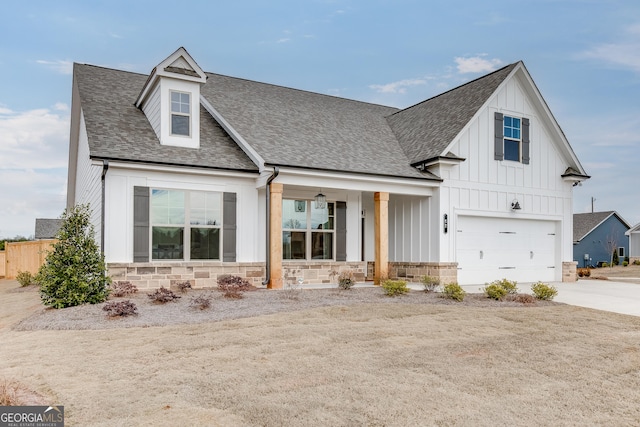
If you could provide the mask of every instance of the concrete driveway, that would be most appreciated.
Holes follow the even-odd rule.
[[[626,282],[607,280],[589,280],[581,279],[576,282],[568,283],[552,283],[559,292],[554,301],[578,306],[636,316],[640,316],[640,284]]]

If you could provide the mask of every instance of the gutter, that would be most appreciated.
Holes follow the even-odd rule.
[[[109,160],[102,160],[103,164],[101,179],[102,192],[101,197],[101,252],[104,257],[104,246],[105,234],[105,198],[106,176],[109,166]]]
[[[271,272],[270,269],[271,262],[270,257],[270,236],[271,232],[270,227],[270,186],[273,180],[278,176],[279,172],[279,167],[274,166],[273,172],[266,182],[266,252],[265,279],[262,283],[263,286],[269,284]]]

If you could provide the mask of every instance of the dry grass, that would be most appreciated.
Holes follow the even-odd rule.
[[[322,307],[245,318],[186,325],[80,330],[0,331],[0,377],[15,378],[49,398],[48,404],[64,404],[68,424],[85,426],[164,425],[251,426],[362,425],[404,426],[409,425],[489,426],[506,425],[637,425],[640,417],[640,318],[562,305],[528,307],[416,304],[378,302]],[[17,320],[3,299],[19,295],[32,302],[38,297],[35,292],[3,293],[0,288],[0,320]],[[23,317],[39,309],[23,311]],[[221,301],[213,300],[211,311]],[[294,305],[300,300],[285,300]]]
[[[622,279],[626,282],[640,283],[640,266],[631,264],[626,267],[618,266],[591,269],[591,279],[604,279],[611,278],[611,280],[615,280]]]

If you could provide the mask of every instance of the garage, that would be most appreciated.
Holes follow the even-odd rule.
[[[456,259],[458,263],[458,280],[460,284],[482,284],[503,278],[519,282],[556,281],[556,273],[562,267],[556,262],[557,232],[557,222],[540,220],[496,218],[472,216],[459,216],[457,220],[456,233]]]

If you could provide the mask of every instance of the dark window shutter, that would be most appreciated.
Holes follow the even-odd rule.
[[[223,262],[236,262],[236,232],[237,228],[236,211],[236,193],[225,193],[223,195]]]
[[[495,111],[494,122],[494,156],[495,160],[503,160],[504,156],[504,147],[503,134],[504,130],[503,125],[503,114]]]
[[[529,119],[523,117],[522,122],[522,164],[529,164],[530,160],[530,141],[529,130],[530,126]]]
[[[336,261],[346,261],[347,256],[346,251],[346,202],[336,202]]]
[[[134,204],[133,208],[134,224],[134,230],[133,235],[134,243],[133,248],[134,262],[149,262],[149,201],[149,188],[134,186]]]

